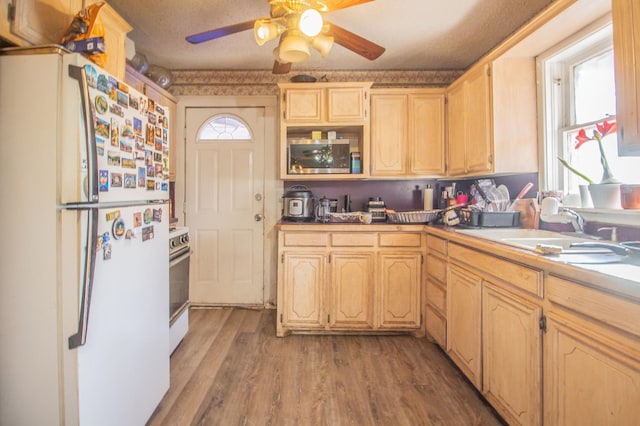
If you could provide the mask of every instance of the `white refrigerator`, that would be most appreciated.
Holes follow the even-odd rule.
[[[30,50],[12,50],[0,55],[0,232],[3,247],[0,257],[0,425],[144,425],[169,387],[168,145],[169,118],[166,110],[75,53],[70,54],[53,45]]]

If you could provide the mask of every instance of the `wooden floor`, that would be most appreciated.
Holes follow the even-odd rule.
[[[148,425],[441,425],[501,425],[500,421],[439,348],[426,340],[408,336],[306,336],[296,335],[280,338],[275,337],[275,310],[219,309],[192,309],[190,313],[190,331],[171,358],[171,386]]]

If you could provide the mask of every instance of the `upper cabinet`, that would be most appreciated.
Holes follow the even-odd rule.
[[[640,156],[640,3],[636,0],[612,0],[616,85],[617,112],[618,134],[618,150],[620,155],[631,156]]]
[[[71,23],[73,18],[78,11],[82,9],[82,0],[15,0],[11,2],[5,1],[0,9],[0,36],[20,46],[47,44],[57,44],[62,36]]]
[[[449,176],[468,176],[496,173],[516,173],[537,172],[537,143],[535,62],[533,58],[513,58],[504,56],[492,61],[481,62],[472,68],[449,87],[447,91],[448,101],[447,115],[448,119],[447,172]]]
[[[82,8],[99,1],[83,0],[15,0],[10,4],[0,8],[0,37],[21,46],[49,44],[57,44],[72,22],[74,17]],[[132,28],[109,4],[105,4],[100,10],[99,17],[103,25],[105,34],[104,38],[107,57],[104,69],[119,79],[124,80],[126,59],[125,48],[125,42],[127,34]]]
[[[318,179],[360,179],[368,177],[369,151],[370,94],[371,82],[356,83],[280,83],[280,174],[282,179],[294,180],[299,179],[309,180]]]
[[[370,177],[399,178],[426,176],[444,176],[445,118],[444,89],[373,89],[371,95],[371,160]]]

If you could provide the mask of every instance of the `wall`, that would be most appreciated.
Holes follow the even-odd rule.
[[[318,81],[347,82],[373,81],[375,87],[445,87],[461,75],[462,71],[445,70],[431,71],[327,71],[297,70],[285,75],[274,75],[270,71],[258,70],[222,71],[187,70],[172,71],[173,83],[169,90],[175,96],[271,96],[278,96],[278,82],[288,82],[292,76],[304,74],[316,77]]]

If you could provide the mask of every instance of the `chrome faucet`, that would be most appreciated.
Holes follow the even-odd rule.
[[[610,241],[615,242],[619,241],[618,240],[617,233],[617,227],[613,226],[611,227],[602,227],[597,229],[597,232],[604,231],[609,231],[611,232],[610,237]]]
[[[561,207],[559,210],[560,213],[566,216],[570,217],[572,226],[573,226],[575,232],[582,233],[584,232],[584,220],[581,215],[577,212],[569,208]]]

